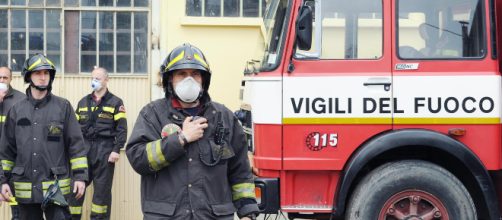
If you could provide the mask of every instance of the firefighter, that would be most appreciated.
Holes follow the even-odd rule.
[[[175,48],[164,61],[161,68],[165,98],[151,102],[141,110],[126,149],[127,156],[134,170],[141,175],[141,193],[142,209],[145,220],[162,219],[205,219],[232,220],[235,211],[241,219],[255,219],[258,208],[255,197],[253,177],[250,168],[243,129],[231,111],[222,105],[211,100],[208,93],[211,76],[211,71],[204,55],[198,48],[189,44],[184,44]]]
[[[438,39],[438,28],[426,23],[422,23],[419,27],[419,32],[421,37],[425,43],[425,47],[420,50],[421,54],[426,58],[449,57],[456,57],[460,56],[460,43],[454,41],[455,37],[452,33],[453,28],[449,29],[444,29]]]
[[[109,78],[106,68],[95,68],[92,73],[91,87],[94,91],[85,96],[79,101],[76,113],[86,145],[90,146],[88,157],[90,168],[90,182],[93,182],[94,191],[91,208],[91,219],[109,219],[112,199],[111,192],[115,163],[119,160],[120,150],[125,145],[127,133],[127,125],[125,109],[122,100],[110,92],[107,87]],[[81,219],[82,209],[82,205],[84,201],[84,196],[78,200],[70,200],[70,210],[72,215],[72,219]]]
[[[58,180],[60,190],[67,200],[73,193],[76,198],[81,198],[85,190],[85,182],[88,178],[87,169],[87,149],[84,144],[83,138],[71,104],[66,99],[56,96],[51,93],[52,84],[54,80],[56,71],[54,64],[42,54],[35,54],[27,59],[24,64],[22,73],[25,83],[29,83],[26,93],[27,97],[15,104],[8,113],[2,131],[0,143],[0,158],[4,167],[0,172],[1,194],[9,202],[14,195],[17,201],[21,220],[43,219],[44,212],[47,220],[71,219],[68,207],[61,206],[54,203],[49,204],[43,211],[40,204],[48,199],[46,191]],[[9,186],[9,180],[12,185],[13,189]],[[73,190],[71,187],[73,181]]]
[[[11,87],[10,83],[12,79],[12,72],[10,68],[6,67],[0,67],[0,134],[1,136],[1,131],[6,118],[7,113],[12,106],[17,102],[27,97],[24,94],[15,89]],[[17,206],[17,202],[13,196],[10,203],[12,216],[12,220],[19,220],[19,210]],[[5,172],[10,174],[12,168],[7,161],[2,161],[7,163],[2,166]]]

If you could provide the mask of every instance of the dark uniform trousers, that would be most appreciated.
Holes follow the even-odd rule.
[[[112,197],[111,193],[115,164],[108,162],[108,157],[112,151],[113,139],[98,139],[100,140],[85,141],[88,146],[90,146],[90,150],[88,155],[89,167],[89,176],[92,181],[94,192],[92,200],[91,213],[91,219],[109,219]],[[82,207],[84,200],[84,196],[78,200],[74,198],[70,199],[70,208],[72,212],[72,219],[77,220],[81,219]]]
[[[8,92],[4,98],[3,102],[0,103],[0,125],[1,123],[0,130],[0,134],[8,112],[13,105],[19,101],[26,98],[26,95],[25,95],[17,90],[16,90],[9,86],[9,88]],[[19,210],[17,207],[18,203],[14,201],[9,203],[11,207],[12,220],[19,220]],[[10,172],[11,167],[7,165],[4,170],[6,172]],[[11,186],[12,190],[13,186]]]
[[[125,109],[121,99],[107,91],[107,92],[101,99],[100,103],[94,102],[92,94],[87,95],[79,101],[76,113],[87,146],[91,146],[88,155],[90,179],[94,187],[94,191],[91,208],[91,219],[110,219],[112,197],[111,193],[115,164],[108,162],[109,155],[113,152],[119,153],[121,148],[125,145],[127,132],[127,123],[125,115]],[[70,211],[74,220],[80,220],[82,213],[82,205],[84,201],[84,197],[78,200],[74,199],[70,200]]]
[[[19,206],[18,204],[19,212],[20,212],[19,219],[26,220],[44,220],[44,216],[43,215],[45,211],[45,219],[48,220],[70,220],[71,218],[70,211],[69,213],[68,207],[63,207],[55,205],[49,205],[43,212],[41,209],[41,204],[20,204]]]

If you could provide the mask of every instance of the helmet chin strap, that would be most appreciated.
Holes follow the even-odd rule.
[[[30,86],[40,91],[44,91],[49,90],[49,91],[51,90],[52,80],[51,80],[47,86],[38,86],[33,83],[34,82],[30,80]]]

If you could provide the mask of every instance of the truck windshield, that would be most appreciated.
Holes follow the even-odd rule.
[[[287,7],[289,6],[288,0],[267,0],[266,10],[263,18],[264,28],[264,39],[265,39],[263,47],[264,51],[264,55],[261,61],[261,70],[265,71],[269,71],[275,69],[278,65],[280,59],[279,55],[283,47],[284,39],[285,28]]]

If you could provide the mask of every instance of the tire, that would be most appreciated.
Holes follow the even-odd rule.
[[[404,160],[385,164],[377,168],[364,177],[355,190],[351,197],[349,205],[346,213],[346,219],[351,220],[389,220],[412,219],[471,220],[476,220],[476,210],[472,199],[467,190],[457,178],[445,169],[439,166],[429,162],[417,160]]]

